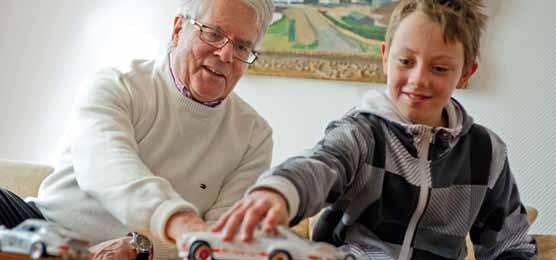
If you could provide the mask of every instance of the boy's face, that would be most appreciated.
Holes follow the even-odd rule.
[[[383,43],[382,50],[384,72],[387,76],[387,84],[389,93],[396,107],[409,119],[414,123],[435,126],[446,126],[442,119],[442,111],[449,101],[454,89],[463,87],[468,78],[473,74],[477,67],[477,63],[464,67],[464,49],[461,42],[445,43],[440,25],[430,20],[426,14],[418,11],[409,15],[400,23],[387,50]]]

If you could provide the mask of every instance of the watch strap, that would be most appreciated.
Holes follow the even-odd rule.
[[[150,252],[139,252],[136,257],[136,260],[149,260],[150,258],[149,259],[150,255]]]

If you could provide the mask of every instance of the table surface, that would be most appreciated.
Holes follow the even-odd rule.
[[[3,260],[28,260],[30,259],[29,256],[25,255],[17,254],[4,253],[0,253],[0,259]],[[46,258],[39,258],[42,260],[62,260],[62,258],[56,257],[50,257]]]
[[[556,236],[552,235],[535,235],[539,249],[541,248],[539,258],[541,260],[556,259]],[[28,260],[30,259],[27,255],[22,255],[3,253],[0,252],[0,260]],[[64,260],[61,258],[49,257],[47,258],[41,258],[41,260]]]

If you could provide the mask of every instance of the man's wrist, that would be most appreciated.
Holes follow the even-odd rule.
[[[127,235],[132,238],[131,239],[130,243],[131,247],[135,250],[136,254],[136,260],[148,260],[152,259],[153,253],[153,245],[149,238],[143,235],[136,232],[131,232]]]
[[[175,213],[171,215],[167,222],[165,230],[166,237],[175,242],[179,235],[183,233],[186,228],[186,225],[191,222],[201,220],[198,216],[194,211],[190,210],[180,211]]]

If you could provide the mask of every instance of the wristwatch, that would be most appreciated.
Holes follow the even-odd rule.
[[[131,232],[127,235],[131,237],[130,245],[135,249],[137,254],[136,259],[137,260],[149,260],[153,246],[151,242],[147,237],[136,232]]]

